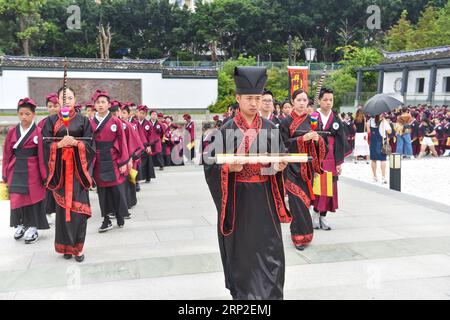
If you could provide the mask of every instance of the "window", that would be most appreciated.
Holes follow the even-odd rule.
[[[417,78],[416,83],[416,92],[419,93],[424,93],[424,90],[425,78]]]
[[[450,93],[450,77],[444,77],[444,83],[443,81],[444,86],[444,90],[442,90],[446,93]]]

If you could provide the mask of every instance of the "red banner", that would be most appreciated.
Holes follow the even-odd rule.
[[[300,67],[288,66],[289,83],[290,87],[290,96],[292,96],[293,92],[299,89],[301,89],[307,92],[308,92],[308,67]]]

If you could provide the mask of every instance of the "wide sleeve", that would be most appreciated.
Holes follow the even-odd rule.
[[[3,148],[2,172],[2,178],[4,182],[7,182],[8,173],[8,169],[11,159],[13,152],[12,148],[11,139],[13,131],[13,129],[10,129],[5,140]]]
[[[235,210],[235,205],[234,201],[235,197],[236,185],[235,173],[230,173],[228,164],[223,164],[212,163],[208,161],[205,161],[204,166],[204,172],[206,181],[218,213],[218,224],[222,235],[227,236],[231,234],[234,230]],[[216,135],[220,135],[214,139],[215,147],[213,143],[209,144],[209,147],[213,148],[211,153],[211,157],[215,156],[215,150],[223,150],[223,146],[225,146],[225,129],[216,132]],[[218,144],[222,140],[222,145]]]
[[[122,125],[122,123],[117,123],[117,133],[116,146],[118,153],[119,151],[120,156],[117,160],[117,163],[119,167],[121,167],[129,162],[130,158],[129,152],[128,150],[127,141],[124,129]],[[120,122],[120,120],[117,121]]]

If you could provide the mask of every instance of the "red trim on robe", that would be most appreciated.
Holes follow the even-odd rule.
[[[296,196],[300,199],[301,199],[304,204],[307,208],[309,208],[311,204],[311,200],[301,188],[293,182],[288,179],[285,182],[286,189],[292,194]]]
[[[92,215],[91,207],[88,205],[80,202],[74,201],[72,201],[72,204],[71,211],[78,213],[83,214],[89,217]],[[53,194],[56,202],[60,207],[65,208],[66,208],[66,204],[65,197],[61,195],[54,191],[53,190]]]
[[[269,177],[271,177],[271,187],[277,214],[281,223],[289,223],[292,221],[292,217],[289,212],[285,209],[284,200],[280,193],[278,183],[275,175]],[[284,183],[284,179],[282,176],[283,181]]]
[[[234,230],[234,223],[235,209],[233,205],[233,220],[232,226],[230,231],[226,232],[225,232],[224,228],[224,224],[226,213],[226,208],[228,200],[228,193],[229,171],[229,167],[227,164],[223,164],[221,170],[221,181],[222,201],[221,205],[220,222],[220,227],[222,235],[227,236],[231,234]]]
[[[313,234],[308,234],[306,235],[291,235],[292,242],[293,242],[295,246],[307,245],[307,244],[311,243],[311,242],[313,238]]]
[[[55,243],[55,250],[57,253],[64,254],[70,254],[76,256],[83,252],[84,244],[85,243],[76,243],[75,246],[67,245],[66,245]]]

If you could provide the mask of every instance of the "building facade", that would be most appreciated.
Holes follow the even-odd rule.
[[[355,106],[360,105],[363,73],[369,71],[378,73],[378,93],[394,94],[398,94],[402,95],[406,105],[428,104],[429,105],[441,105],[450,103],[450,46],[446,46],[401,52],[383,52],[384,60],[381,64],[376,66],[357,69],[358,78],[356,92]]]
[[[150,107],[167,110],[205,110],[210,105],[216,102],[218,91],[217,69],[211,68],[170,68],[163,66],[163,59],[153,60],[114,60],[67,58],[68,76],[68,85],[74,89],[77,95],[77,102],[82,104],[89,102],[91,93],[99,88],[109,91],[113,98],[122,101],[132,101],[138,104],[144,104]],[[33,98],[41,106],[45,105],[44,97],[49,93],[57,91],[62,85],[64,58],[24,57],[0,56],[0,110],[16,109],[18,100],[26,96]]]

